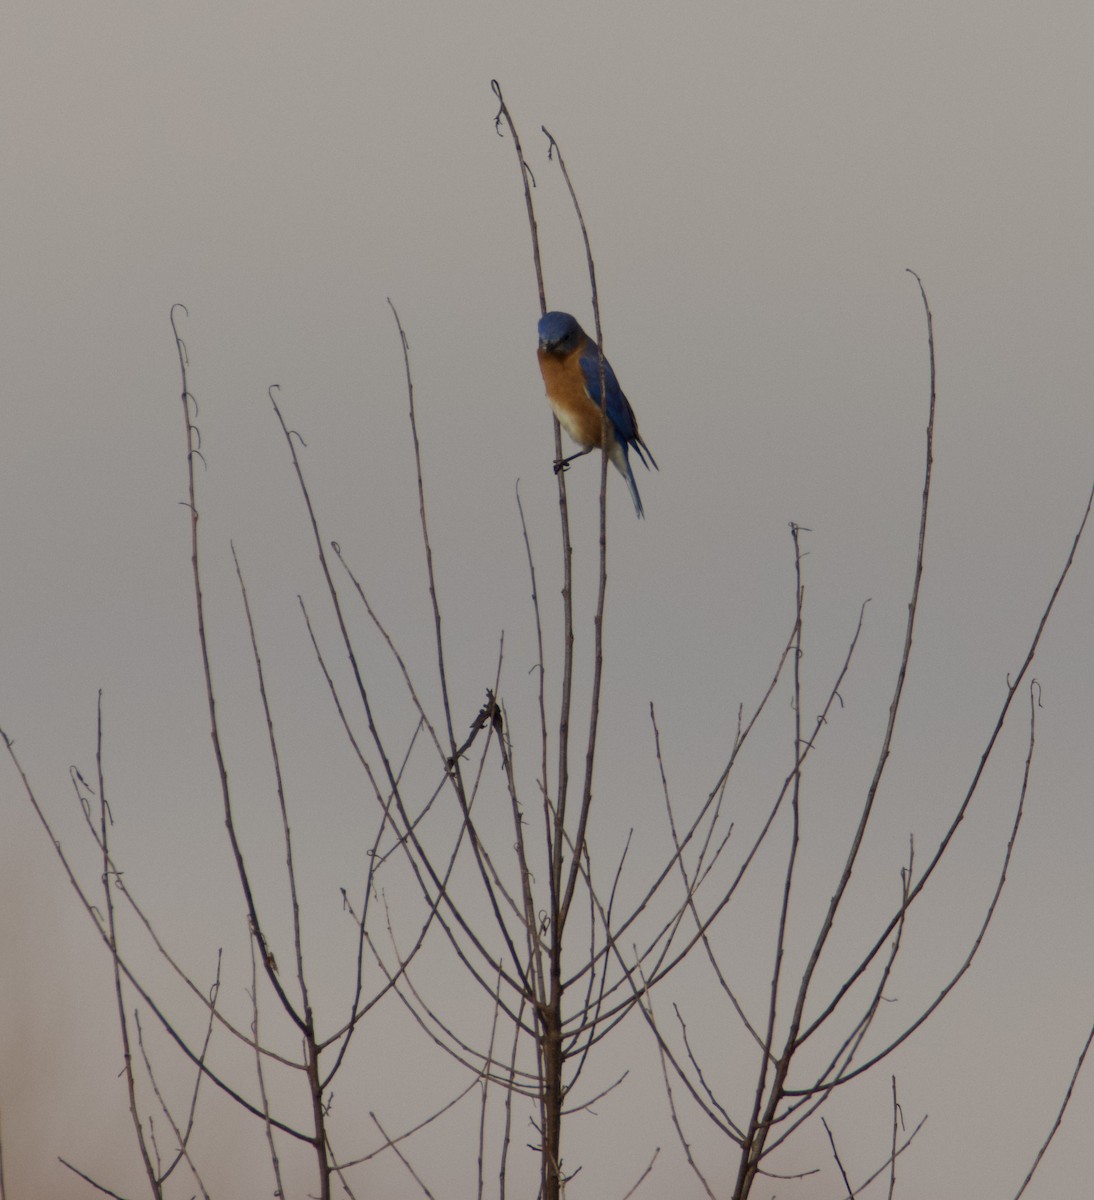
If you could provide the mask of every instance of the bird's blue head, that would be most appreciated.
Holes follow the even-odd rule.
[[[564,356],[570,353],[580,345],[585,337],[584,331],[573,316],[565,312],[553,311],[545,314],[538,323],[539,345],[540,349],[553,354]]]

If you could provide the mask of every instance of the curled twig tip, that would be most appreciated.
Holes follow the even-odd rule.
[[[496,132],[499,137],[505,136],[501,126],[503,117],[508,117],[507,107],[504,100],[499,82],[495,79],[492,79],[490,85],[493,92],[497,98],[499,103],[499,109],[495,117],[494,123]]]

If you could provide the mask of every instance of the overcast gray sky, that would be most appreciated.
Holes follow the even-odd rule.
[[[635,824],[653,860],[665,836],[647,710],[656,703],[673,790],[682,806],[706,794],[728,748],[738,705],[759,699],[793,619],[790,520],[805,526],[807,711],[819,709],[864,600],[871,599],[860,649],[804,801],[819,892],[870,771],[896,667],[912,570],[928,391],[926,329],[910,266],[922,276],[935,312],[939,387],[937,473],[919,639],[879,821],[874,896],[890,897],[910,831],[924,851],[962,795],[1069,546],[1094,475],[1094,305],[1093,10],[1088,3],[942,2],[570,3],[67,3],[8,0],[0,49],[4,231],[0,263],[1,720],[71,846],[80,837],[67,766],[93,767],[96,690],[103,688],[116,839],[131,882],[206,974],[226,922],[241,926],[209,754],[190,595],[181,410],[169,306],[182,301],[205,456],[203,524],[214,641],[242,806],[262,812],[270,797],[227,541],[246,567],[286,723],[299,722],[296,810],[314,832],[317,911],[352,871],[352,785],[313,748],[307,730],[330,721],[300,625],[296,593],[321,601],[297,496],[265,391],[277,382],[289,422],[300,431],[324,528],[365,575],[374,602],[423,671],[430,651],[400,350],[387,299],[395,301],[409,337],[452,671],[473,715],[505,629],[511,703],[527,703],[534,652],[514,488],[518,478],[548,602],[557,596],[557,523],[550,419],[535,361],[536,290],[512,145],[496,136],[490,78],[500,79],[535,176],[549,303],[592,325],[583,250],[568,197],[539,125],[558,138],[583,204],[598,266],[605,346],[662,470],[638,476],[648,520],[636,522],[620,479],[610,479],[612,607],[597,836],[608,861]],[[1094,1013],[1091,757],[1094,558],[1083,548],[1034,668],[1044,693],[1027,817],[999,914],[977,965],[939,1017],[895,1063],[908,1122],[931,1116],[900,1170],[905,1196],[1013,1196],[1049,1126]],[[5,765],[0,848],[0,1094],[10,1196],[87,1196],[55,1158],[72,1157],[131,1195],[142,1185],[125,1113],[107,962]],[[1019,719],[910,942],[897,992],[911,1005],[962,958],[1004,847],[1025,747]],[[573,1195],[621,1196],[647,1146],[666,1147],[649,1195],[700,1195],[671,1134],[655,1075],[598,1108]],[[1087,1075],[1030,1197],[1073,1195],[1089,1185],[1094,1079]],[[861,1176],[884,1155],[887,1071],[831,1117]],[[597,467],[587,458],[569,476],[579,561],[594,552]],[[801,1143],[791,1169],[825,1171],[785,1192],[809,1200],[839,1193],[820,1135]],[[786,770],[786,695],[768,751],[748,769],[746,797]],[[273,1187],[236,1146],[221,1195],[267,1195]],[[715,1181],[728,1158],[696,1122],[693,1132]],[[443,1140],[417,1161],[446,1195]],[[635,1074],[657,1067],[634,1022]],[[417,1194],[394,1168],[385,1195]]]

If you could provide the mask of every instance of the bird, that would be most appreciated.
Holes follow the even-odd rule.
[[[542,316],[538,325],[539,342],[537,356],[548,400],[556,417],[573,441],[583,448],[576,453],[555,463],[556,474],[577,458],[601,446],[604,429],[601,412],[601,388],[599,348],[570,313],[551,311]],[[604,386],[607,397],[607,450],[610,460],[627,482],[637,516],[642,519],[644,511],[629,460],[629,451],[632,447],[646,468],[660,469],[638,431],[636,418],[610,364],[603,359]]]

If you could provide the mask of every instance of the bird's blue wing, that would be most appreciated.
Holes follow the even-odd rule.
[[[604,379],[607,396],[607,415],[613,426],[617,438],[625,443],[633,442],[637,433],[637,424],[631,407],[617,380],[609,362],[604,359]],[[598,348],[590,339],[579,359],[587,393],[597,406],[601,408],[601,393]]]

